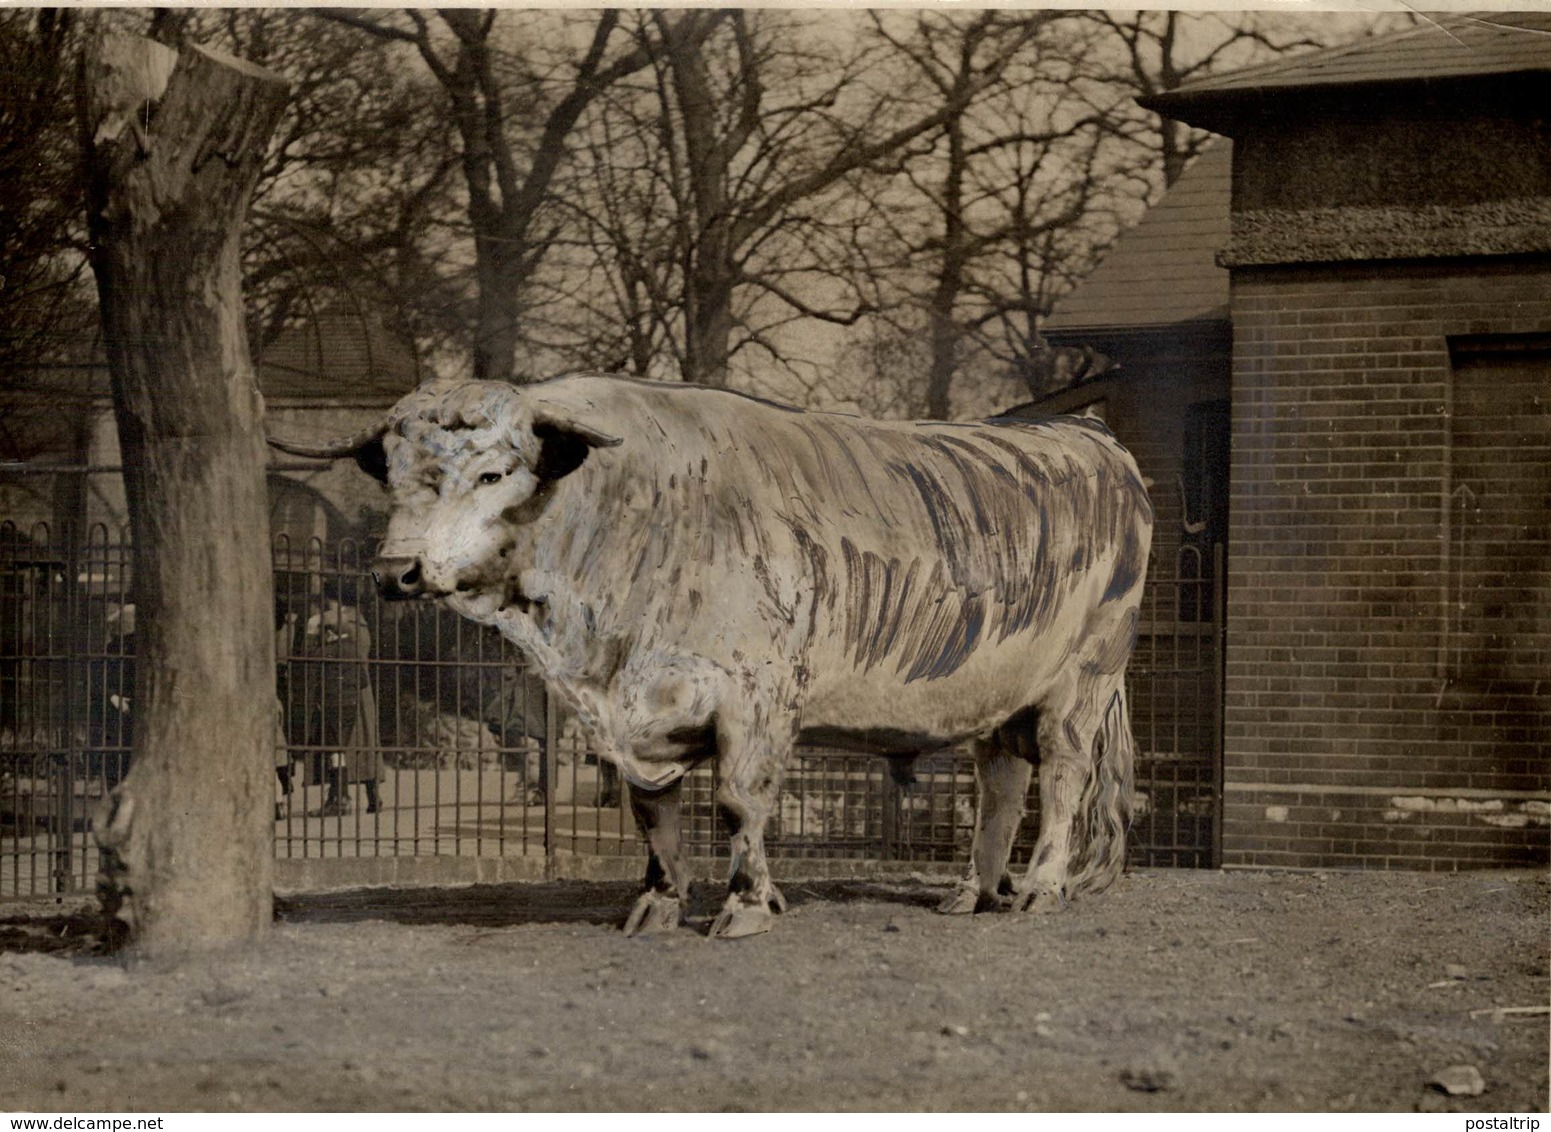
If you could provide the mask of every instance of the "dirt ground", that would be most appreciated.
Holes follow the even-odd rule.
[[[585,883],[349,892],[283,899],[274,937],[261,948],[171,968],[94,954],[82,919],[0,916],[0,1106],[9,1111],[582,1110],[1547,1111],[1548,1017],[1520,1009],[1548,1004],[1549,884],[1545,874],[1285,874],[1143,871],[1053,916],[940,917],[930,910],[945,888],[925,881],[786,881],[791,908],[771,934],[727,943],[702,937],[720,895],[710,883],[696,888],[696,924],[671,935],[626,940],[617,930],[631,900],[631,885]],[[1452,1066],[1474,1066],[1485,1092],[1450,1096],[1428,1080]]]

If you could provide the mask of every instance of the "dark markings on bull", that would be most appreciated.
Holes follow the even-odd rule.
[[[521,526],[530,524],[538,518],[548,506],[554,495],[554,483],[550,481],[541,481],[534,493],[521,503],[502,511],[502,519],[513,526]]]
[[[754,575],[758,580],[764,592],[769,607],[781,621],[791,623],[795,621],[795,611],[791,603],[782,596],[778,582],[763,555],[755,555],[752,564]]]
[[[880,663],[893,653],[901,626],[914,611],[913,601],[916,591],[916,582],[921,563],[919,558],[913,558],[910,563],[899,585],[893,604],[880,628],[877,642],[868,656],[872,663]]]
[[[666,734],[665,739],[677,757],[698,762],[714,756],[716,749],[716,731],[714,719],[707,724],[691,727],[684,727],[671,730]]]
[[[1013,499],[1048,496],[1049,471],[1020,464],[1023,482],[1006,467],[982,468],[991,458],[964,438],[932,446],[947,451],[946,465],[956,470],[961,482],[952,485],[918,467],[896,469],[913,483],[930,521],[943,562],[949,571],[948,589],[960,596],[953,625],[940,607],[929,616],[928,629],[917,638],[918,652],[900,667],[908,679],[939,678],[955,671],[986,632],[999,642],[1045,622],[1063,594],[1051,557],[1053,529],[1071,538],[1089,522],[1083,492],[1044,505],[1033,513],[1008,506]],[[955,501],[966,496],[976,501],[968,510],[974,524],[965,522],[965,509]],[[1076,574],[1080,561],[1065,574]],[[1079,547],[1071,557],[1084,558]],[[966,458],[972,452],[979,463]]]
[[[955,610],[950,600],[943,601],[933,622],[934,632],[922,641],[914,663],[905,675],[905,684],[924,679],[940,679],[952,674],[968,659],[979,639],[985,620],[984,596],[975,593],[962,600]]]
[[[382,439],[378,437],[363,444],[352,456],[360,469],[375,480],[385,483],[388,479],[389,465]]]
[[[1140,610],[1133,607],[1128,610],[1124,618],[1106,640],[1103,647],[1093,651],[1093,666],[1096,674],[1110,674],[1124,669],[1132,653],[1139,632]]]
[[[1101,602],[1110,602],[1127,594],[1136,586],[1146,565],[1145,555],[1141,553],[1136,531],[1129,527],[1122,535],[1120,550],[1110,582],[1101,598]]]

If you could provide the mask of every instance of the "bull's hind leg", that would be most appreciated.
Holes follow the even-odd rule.
[[[1042,715],[1039,731],[1041,820],[1039,835],[1027,874],[1013,905],[1015,910],[1051,911],[1081,890],[1096,891],[1108,884],[1123,864],[1125,827],[1129,820],[1132,752],[1120,673],[1099,674],[1084,667],[1063,696],[1053,697]]]
[[[785,911],[786,900],[771,879],[764,846],[764,829],[777,803],[782,775],[793,746],[795,731],[791,721],[747,727],[718,721],[719,764],[722,780],[716,798],[730,832],[731,850],[728,897],[708,933],[713,938],[737,938],[770,930],[775,913]]]
[[[1013,890],[1007,868],[1012,846],[1023,814],[1023,804],[1033,766],[1018,750],[1010,735],[999,732],[990,739],[977,741],[973,747],[977,787],[976,825],[967,873],[937,908],[944,914],[965,914],[997,907],[999,895]]]
[[[681,779],[661,791],[649,792],[635,788],[631,791],[631,807],[639,828],[648,842],[649,856],[645,880],[645,890],[638,899],[624,926],[626,936],[675,929],[682,923],[689,892],[689,880],[682,858],[680,846],[680,807]]]
[[[1065,882],[1069,865],[1072,827],[1084,785],[1088,777],[1094,728],[1088,704],[1068,701],[1062,709],[1046,710],[1040,726],[1040,756],[1039,777],[1041,814],[1038,837],[1025,879],[1013,903],[1014,910],[1055,911],[1065,900]]]

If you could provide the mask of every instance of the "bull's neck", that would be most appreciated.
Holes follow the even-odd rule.
[[[490,623],[530,658],[546,680],[587,683],[608,680],[615,633],[607,607],[594,603],[586,592],[578,592],[574,585],[561,585],[558,579],[541,570],[531,569],[521,572],[517,588],[523,597],[495,614]]]

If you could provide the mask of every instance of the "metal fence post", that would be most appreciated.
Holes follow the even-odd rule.
[[[888,861],[898,858],[899,836],[899,821],[902,793],[902,789],[891,766],[885,765],[881,790],[882,811],[881,846],[880,859]]]
[[[85,640],[80,628],[84,608],[77,592],[82,572],[78,512],[62,525],[61,553],[65,563],[62,593],[64,607],[58,624],[50,617],[49,650],[64,647],[62,700],[63,716],[58,722],[59,757],[62,767],[57,798],[57,837],[53,865],[54,893],[66,893],[73,889],[74,854],[74,790],[77,766],[85,767],[85,753],[77,750],[76,729],[78,690],[76,686],[83,670],[79,655]]]
[[[555,695],[546,686],[545,699],[545,729],[542,782],[543,788],[543,835],[545,859],[545,873],[547,878],[554,879],[557,873],[556,799],[557,795],[559,714]]]
[[[1227,581],[1225,565],[1225,546],[1215,542],[1212,553],[1213,595],[1213,639],[1216,650],[1213,667],[1215,714],[1213,733],[1213,790],[1215,811],[1213,815],[1211,842],[1211,868],[1221,868],[1223,856],[1223,838],[1225,766],[1227,604]]]

